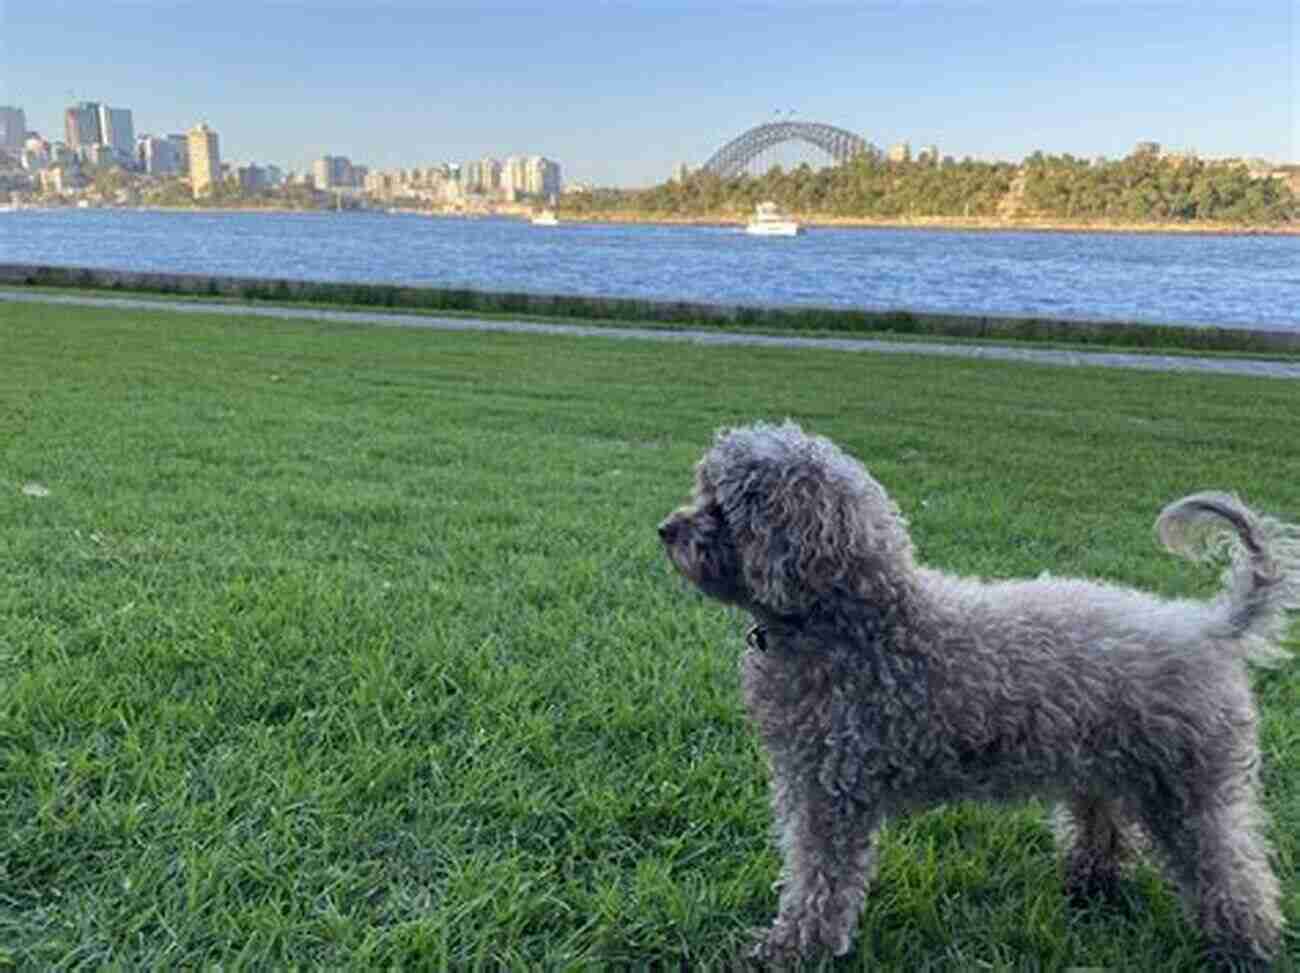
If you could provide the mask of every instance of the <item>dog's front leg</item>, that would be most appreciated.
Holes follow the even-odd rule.
[[[793,788],[773,785],[777,832],[784,860],[778,916],[753,953],[757,959],[778,962],[827,952],[839,957],[849,951],[867,889],[876,867],[875,840],[881,817],[877,809],[861,800],[828,791],[819,783],[804,782],[804,786]]]

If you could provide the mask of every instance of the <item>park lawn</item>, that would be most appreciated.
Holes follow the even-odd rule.
[[[921,559],[951,570],[994,576],[1082,573],[1178,595],[1214,592],[1217,572],[1161,553],[1150,528],[1165,502],[1201,488],[1232,489],[1261,509],[1300,520],[1300,387],[1295,382],[912,357],[376,328],[188,314],[0,305],[0,968],[241,967],[723,967],[774,912],[776,871],[761,755],[740,709],[735,668],[745,621],[687,589],[661,556],[653,526],[688,493],[692,465],[720,425],[791,416],[859,455],[908,515]],[[1196,970],[1198,941],[1154,871],[1140,870],[1122,908],[1066,909],[1042,805],[960,805],[888,825],[858,948],[840,967],[903,970],[1114,968]],[[1264,717],[1265,783],[1290,921],[1300,925],[1300,662],[1256,676]]]

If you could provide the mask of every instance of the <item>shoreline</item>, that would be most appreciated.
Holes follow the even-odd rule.
[[[1300,224],[1272,225],[1232,224],[1214,222],[1192,223],[1103,223],[1079,221],[1064,221],[1030,218],[1008,220],[1004,219],[948,217],[883,218],[819,216],[815,214],[792,213],[791,217],[807,228],[944,230],[979,232],[1042,232],[1116,234],[1127,233],[1150,234],[1197,234],[1223,236],[1300,236]],[[718,215],[677,217],[643,213],[595,212],[569,215],[568,221],[575,222],[660,225],[665,226],[688,225],[727,227],[744,227],[748,218]],[[567,216],[561,208],[559,214],[563,222]]]
[[[9,301],[114,309],[126,308],[164,312],[230,315],[257,315],[280,320],[312,320],[453,332],[458,331],[685,343],[716,347],[753,347],[941,357],[1073,367],[1101,367],[1153,372],[1174,372],[1245,376],[1300,381],[1300,365],[1294,361],[1229,357],[1207,357],[1190,354],[1175,355],[1107,348],[1077,349],[1016,347],[998,344],[946,342],[942,340],[902,341],[880,336],[808,336],[710,330],[686,327],[655,329],[631,326],[615,327],[590,324],[411,315],[390,312],[332,308],[279,306],[256,303],[215,304],[153,300],[118,296],[99,298],[90,296],[37,294],[0,288],[0,304]]]
[[[1222,236],[1300,236],[1300,224],[1261,225],[1212,222],[1124,223],[1056,220],[1027,217],[1019,219],[944,217],[880,218],[791,213],[806,228],[922,230],[984,232],[1205,235]],[[561,223],[672,226],[743,227],[749,218],[724,214],[684,216],[638,212],[601,211],[586,213],[566,213],[562,205],[557,211]],[[115,211],[196,214],[245,213],[337,215],[339,211],[327,208],[259,207],[75,206],[20,206],[7,212],[58,212]],[[418,216],[443,219],[473,219],[496,218],[527,221],[529,213],[514,209],[479,212],[463,212],[381,207],[342,209],[343,214]]]
[[[765,305],[529,292],[480,291],[463,288],[128,270],[0,262],[0,286],[46,288],[224,299],[281,304],[329,305],[422,313],[485,315],[656,326],[850,335],[881,334],[926,338],[962,338],[988,341],[1049,342],[1082,346],[1208,352],[1294,357],[1300,355],[1300,329],[1145,322],[1141,321],[919,310]]]

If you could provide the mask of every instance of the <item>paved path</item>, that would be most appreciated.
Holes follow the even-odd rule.
[[[887,354],[933,355],[1071,366],[1100,366],[1150,371],[1214,373],[1300,380],[1300,363],[1264,360],[1019,348],[989,345],[840,338],[816,338],[683,329],[666,330],[630,327],[611,327],[361,311],[346,311],[302,306],[286,307],[256,303],[238,304],[50,294],[20,289],[0,288],[0,300],[103,308],[152,310],[245,316],[252,315],[291,320],[320,320],[352,324],[367,324],[452,331],[484,331],[546,335],[579,336],[720,345],[818,349]]]

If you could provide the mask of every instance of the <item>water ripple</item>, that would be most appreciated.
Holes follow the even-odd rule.
[[[1300,237],[820,228],[793,239],[752,238],[732,227],[569,224],[543,229],[518,220],[428,218],[415,215],[216,213],[71,210],[13,212],[0,215],[0,261],[331,281],[355,281],[756,305],[790,305],[912,310],[1300,330]]]

